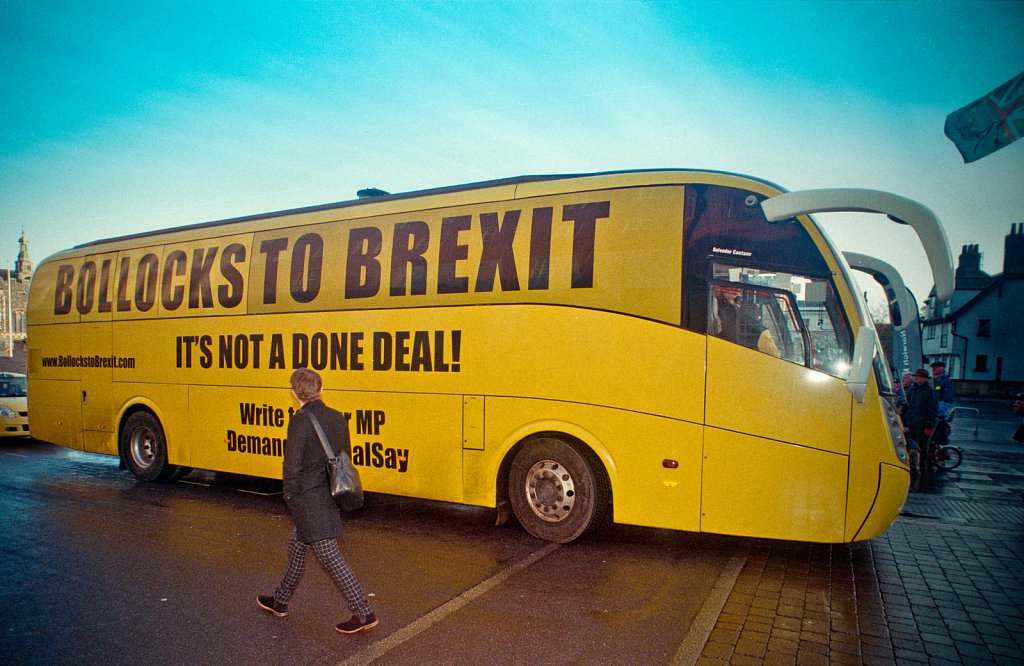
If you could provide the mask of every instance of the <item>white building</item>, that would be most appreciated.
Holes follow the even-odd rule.
[[[964,245],[959,257],[955,277],[955,292],[950,304],[938,312],[933,291],[926,303],[923,325],[923,352],[929,361],[942,360],[947,363],[947,371],[954,380],[965,380],[958,383],[958,392],[1005,392],[1024,382],[1024,223],[1012,225],[1010,233],[1006,236],[1003,272],[992,277],[981,270],[982,256],[978,245]]]

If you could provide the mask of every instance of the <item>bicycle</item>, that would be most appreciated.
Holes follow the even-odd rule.
[[[926,462],[935,466],[942,470],[947,471],[954,469],[962,463],[962,450],[958,447],[948,443],[948,437],[951,431],[953,416],[952,412],[948,417],[940,417],[933,429],[924,431],[928,434],[928,440],[926,446],[927,455]],[[947,443],[936,445],[933,441],[938,434],[940,440]]]

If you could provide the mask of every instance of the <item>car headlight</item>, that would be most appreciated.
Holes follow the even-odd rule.
[[[0,417],[7,418],[16,418],[17,416],[16,412],[4,405],[0,405]]]

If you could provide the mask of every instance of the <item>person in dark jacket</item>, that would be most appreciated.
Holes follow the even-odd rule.
[[[903,424],[907,432],[908,448],[919,458],[921,452],[925,451],[925,446],[928,440],[928,435],[925,431],[934,428],[937,419],[938,409],[938,402],[936,394],[929,381],[929,373],[922,368],[918,368],[912,375],[913,383],[906,391],[906,397],[907,403],[902,415]]]
[[[335,627],[338,632],[350,634],[377,626],[378,620],[352,570],[342,556],[336,540],[343,532],[340,510],[329,492],[326,456],[309,414],[315,415],[336,454],[343,450],[351,457],[348,423],[344,415],[324,404],[322,400],[322,380],[315,371],[304,368],[294,371],[290,380],[293,395],[300,405],[289,421],[283,463],[283,481],[284,499],[295,524],[288,550],[288,565],[284,576],[273,595],[256,597],[259,607],[279,617],[287,615],[289,601],[303,575],[308,550],[311,546],[317,558],[344,596],[353,616]]]
[[[946,372],[946,365],[944,361],[936,361],[930,364],[932,371],[932,384],[936,393],[938,402],[938,412],[940,417],[947,418],[955,400],[955,394],[953,385],[949,376]]]

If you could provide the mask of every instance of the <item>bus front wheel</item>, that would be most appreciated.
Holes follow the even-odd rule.
[[[538,538],[558,543],[567,543],[577,539],[600,522],[608,504],[609,488],[604,476],[595,470],[595,465],[575,446],[558,438],[546,436],[527,441],[514,457],[509,474],[509,492],[511,505],[518,520],[529,533]]]
[[[160,422],[154,415],[148,412],[141,411],[133,414],[125,421],[120,438],[120,455],[126,466],[136,478],[145,481],[167,481],[178,477],[181,471],[178,467],[167,463],[167,450],[166,439]]]

